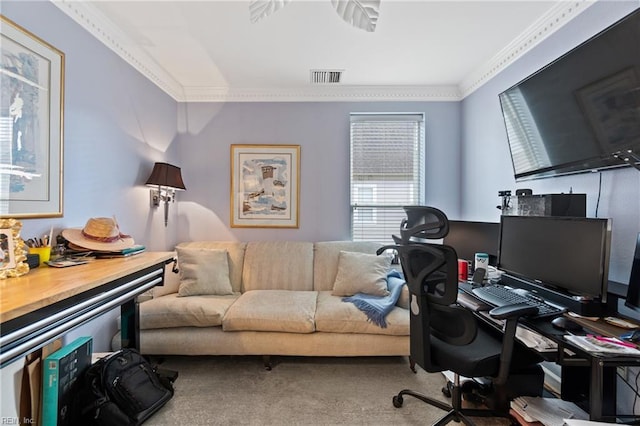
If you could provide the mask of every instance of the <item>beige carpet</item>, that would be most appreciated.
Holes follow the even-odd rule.
[[[445,413],[412,397],[405,397],[403,407],[394,409],[391,398],[399,391],[407,388],[427,393],[431,396],[447,401],[440,391],[445,382],[442,374],[429,374],[419,369],[417,374],[411,373],[406,357],[333,358],[273,357],[273,370],[265,371],[261,357],[170,356],[161,361],[161,367],[178,370],[179,377],[175,384],[175,396],[162,409],[146,422],[144,426],[175,425],[428,425],[440,418]],[[488,418],[476,418],[479,425],[510,425],[508,419]]]

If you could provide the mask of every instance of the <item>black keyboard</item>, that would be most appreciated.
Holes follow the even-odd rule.
[[[476,297],[484,301],[489,304],[497,307],[514,304],[525,304],[538,308],[538,313],[530,316],[530,318],[539,318],[559,315],[567,310],[548,303],[536,296],[532,295],[522,295],[500,285],[488,285],[488,286],[473,288],[471,293]]]

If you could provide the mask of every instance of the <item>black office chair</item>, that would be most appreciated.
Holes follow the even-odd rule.
[[[449,389],[451,394],[451,406],[406,388],[393,397],[393,405],[398,408],[403,405],[403,396],[409,395],[448,412],[435,425],[444,425],[452,420],[461,421],[468,425],[474,424],[467,416],[508,416],[510,397],[514,396],[507,385],[510,372],[535,365],[542,360],[528,351],[516,347],[514,340],[518,317],[535,313],[536,307],[509,306],[493,309],[490,313],[493,318],[505,321],[504,333],[479,326],[476,318],[471,311],[456,304],[458,294],[457,255],[454,249],[448,246],[413,241],[410,228],[421,232],[420,237],[442,238],[442,234],[448,227],[448,221],[441,211],[428,207],[422,207],[426,220],[412,220],[419,225],[407,227],[404,221],[401,230],[400,244],[380,248],[379,253],[391,247],[397,251],[411,296],[410,309],[410,355],[412,363],[416,363],[427,372],[440,372],[449,370],[454,373],[454,382]],[[459,376],[474,378],[491,377],[491,393],[482,399],[488,409],[463,409]],[[540,396],[542,389],[542,382],[538,388],[528,394]],[[514,348],[518,350],[518,355],[513,358]],[[435,222],[442,222],[439,230]],[[425,225],[430,230],[425,233]],[[418,215],[416,210],[411,213]]]

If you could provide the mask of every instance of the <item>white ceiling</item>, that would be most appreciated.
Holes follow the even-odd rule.
[[[379,15],[375,32],[367,32],[350,25],[337,14],[330,0],[292,0],[279,10],[255,23],[250,23],[249,0],[99,1],[51,0],[62,10],[178,101],[402,100],[455,100],[463,98],[516,59],[592,4],[589,0],[556,1],[526,0],[507,1],[409,0],[380,0]],[[311,69],[344,70],[340,84],[310,84]]]

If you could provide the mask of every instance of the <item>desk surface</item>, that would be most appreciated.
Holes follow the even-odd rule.
[[[98,259],[87,264],[64,268],[57,268],[42,266],[21,277],[0,280],[0,324],[57,302],[118,279],[145,268],[171,260],[176,254],[172,252],[145,252],[131,257],[111,259]]]

